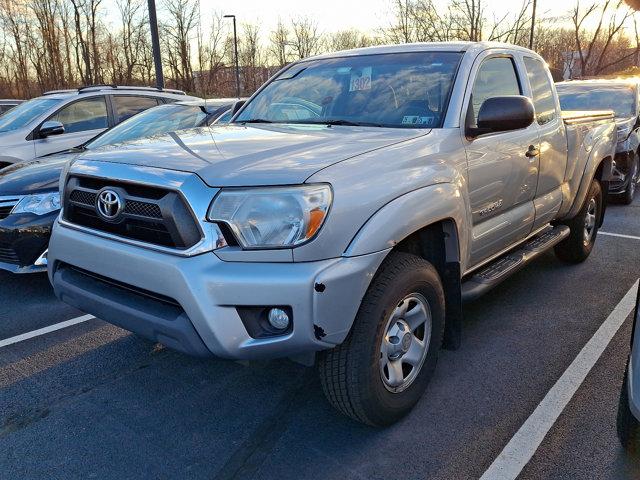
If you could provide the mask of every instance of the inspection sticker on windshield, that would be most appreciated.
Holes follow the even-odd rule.
[[[370,90],[371,88],[371,81],[372,67],[366,67],[361,69],[352,70],[351,75],[349,92],[355,91]]]
[[[435,118],[431,116],[404,116],[402,120],[402,125],[423,125],[430,126],[434,123]]]

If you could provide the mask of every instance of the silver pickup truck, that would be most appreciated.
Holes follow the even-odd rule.
[[[461,342],[462,302],[477,298],[551,247],[565,262],[580,262],[589,257],[605,212],[604,192],[611,175],[616,136],[612,112],[562,112],[545,62],[531,50],[494,43],[430,43],[368,48],[324,55],[297,62],[283,69],[237,110],[231,124],[174,133],[85,153],[62,173],[63,210],[55,226],[49,250],[49,275],[58,298],[102,319],[188,354],[246,360],[286,356],[317,366],[328,400],[346,415],[371,425],[387,425],[405,415],[421,396],[434,371],[440,347],[455,349]]]

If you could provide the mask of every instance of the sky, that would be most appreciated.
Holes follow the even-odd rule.
[[[237,0],[233,2],[217,0],[201,0],[201,11],[203,16],[214,10],[227,14],[235,14],[239,22],[259,23],[264,30],[269,31],[273,29],[280,18],[286,20],[291,17],[306,16],[314,18],[323,32],[332,32],[345,29],[354,28],[367,32],[389,25],[391,17],[391,0],[385,0]],[[573,6],[573,0],[538,0],[538,11],[543,15],[562,15]],[[494,14],[499,17],[512,10],[519,10],[520,2],[516,0],[487,0],[489,18]],[[436,0],[437,3],[446,4],[446,0]]]
[[[220,0],[200,0],[200,10],[205,31],[210,25],[211,13],[235,14],[239,23],[245,22],[259,25],[262,38],[268,38],[269,32],[275,29],[279,19],[286,21],[293,17],[309,17],[315,19],[321,33],[330,33],[341,30],[354,28],[365,32],[376,32],[379,28],[389,26],[392,20],[392,0]],[[568,14],[575,4],[575,0],[538,0],[538,18],[558,17],[570,25]],[[523,0],[485,0],[487,19],[501,18],[508,13],[515,15],[520,9]],[[119,19],[114,0],[108,0],[105,4],[109,12],[109,20],[117,26]],[[434,0],[435,3],[445,6],[449,0]],[[162,0],[156,0],[159,10]],[[591,2],[583,1],[585,5]],[[158,11],[161,18],[162,12]],[[587,23],[587,27],[593,27]]]

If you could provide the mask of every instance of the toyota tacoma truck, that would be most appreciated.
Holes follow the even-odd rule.
[[[359,421],[376,426],[391,424],[408,412],[424,392],[442,347],[456,349],[461,342],[462,302],[475,299],[551,248],[564,262],[582,262],[590,255],[605,212],[604,194],[611,176],[616,134],[612,112],[562,112],[544,59],[528,49],[493,43],[428,43],[359,49],[314,57],[290,64],[261,87],[244,105],[236,104],[230,125],[188,130],[86,152],[61,173],[62,209],[50,241],[49,276],[58,298],[97,317],[188,354],[243,360],[283,357],[317,365],[325,395],[338,410]]]

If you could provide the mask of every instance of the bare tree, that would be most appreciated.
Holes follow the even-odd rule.
[[[290,31],[280,19],[279,19],[275,30],[271,32],[269,37],[270,41],[269,54],[275,62],[277,66],[282,67],[289,62],[290,55],[289,51],[291,43],[290,38]]]
[[[610,67],[636,55],[639,48],[636,30],[636,50],[622,55],[611,55],[612,46],[619,40],[625,25],[633,14],[632,10],[623,7],[623,0],[605,0],[603,4],[591,3],[583,9],[580,0],[577,0],[571,16],[574,28],[575,45],[580,61],[580,76],[597,75]],[[584,27],[586,20],[596,17],[596,28],[592,31],[587,31]]]
[[[246,23],[242,25],[242,34],[239,40],[239,62],[242,67],[242,80],[241,84],[244,90],[243,94],[254,92],[266,79],[263,70],[265,64],[264,53],[259,40],[259,26]]]
[[[482,0],[452,0],[450,6],[451,12],[450,19],[457,30],[456,35],[460,40],[473,41],[479,41],[483,40],[484,16],[485,7]]]
[[[292,34],[291,47],[296,59],[302,59],[319,53],[322,47],[322,37],[318,29],[317,23],[309,17],[302,17],[292,20]]]
[[[192,64],[191,51],[191,40],[199,20],[197,0],[164,0],[163,6],[168,18],[162,24],[162,35],[164,42],[164,57],[167,62],[174,80],[179,88],[189,91],[194,91],[195,87]]]
[[[333,33],[328,38],[328,46],[331,51],[337,51],[370,46],[376,44],[375,40],[359,31],[354,29],[349,30],[344,30]]]
[[[135,72],[143,66],[144,44],[147,40],[149,33],[146,26],[148,19],[145,13],[144,0],[117,0],[116,4],[120,13],[121,28],[119,34],[119,39],[120,45],[115,47],[120,51],[122,58],[121,60],[122,66],[118,81],[130,84],[134,82]]]

